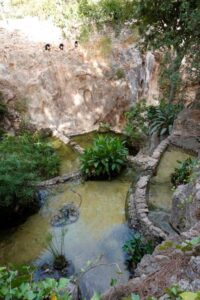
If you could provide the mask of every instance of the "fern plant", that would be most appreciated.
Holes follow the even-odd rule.
[[[110,178],[120,173],[121,170],[124,166],[126,162],[126,158],[128,154],[128,151],[125,146],[123,141],[117,137],[103,136],[99,136],[93,140],[93,144],[90,148],[86,149],[81,157],[81,168],[82,172],[86,178]]]

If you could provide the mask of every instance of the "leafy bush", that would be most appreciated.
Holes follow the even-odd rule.
[[[1,122],[1,118],[5,116],[7,113],[7,108],[3,101],[3,95],[0,91],[0,120]]]
[[[144,239],[139,233],[136,233],[133,237],[133,238],[129,240],[124,244],[123,249],[126,253],[128,257],[127,258],[127,262],[132,265],[132,264],[136,265],[141,261],[142,257],[146,254],[152,254],[154,247],[153,242],[149,240]]]
[[[0,101],[0,117],[4,117],[2,116],[6,115],[7,111],[6,106],[2,103]]]
[[[159,106],[149,106],[148,109],[147,117],[149,122],[150,128],[150,134],[152,134],[156,132],[161,136],[170,134],[173,126],[174,121],[176,118],[178,114],[183,108],[184,107],[180,104],[176,104],[168,103],[164,100],[161,100]]]
[[[128,151],[124,145],[124,143],[121,139],[116,137],[103,136],[99,136],[93,140],[93,144],[90,148],[86,149],[81,157],[81,169],[86,178],[99,177],[106,178],[110,178],[115,175],[117,175],[125,164],[127,155],[128,155]]]
[[[153,133],[157,132],[157,134],[161,136],[170,134],[172,129],[173,124],[178,114],[184,107],[180,104],[176,104],[168,103],[163,99],[158,106],[147,106],[144,100],[141,100],[134,105],[129,111],[125,113],[126,123],[124,130],[126,136],[128,140],[128,144],[140,144],[146,139],[144,139],[148,134],[152,135]]]
[[[147,115],[147,109],[146,104],[144,100],[140,100],[142,101],[137,102],[129,111],[125,113],[126,123],[124,130],[125,135],[127,136],[128,144],[133,144],[131,143],[139,144],[141,143],[144,137],[148,132],[148,127],[146,113]]]
[[[87,0],[80,0],[79,3],[79,15],[84,18],[87,18],[90,22],[101,23],[110,23],[113,25],[117,25],[122,24],[127,20],[128,20],[132,19],[133,15],[133,8],[135,4],[135,1],[125,0],[101,0],[96,3],[92,3]]]
[[[4,137],[0,144],[0,203],[2,220],[7,217],[7,221],[12,220],[14,212],[23,214],[24,209],[34,209],[34,199],[35,189],[32,183],[42,179],[46,179],[58,174],[59,166],[59,158],[52,147],[37,136],[33,136],[26,134],[24,135],[15,137],[11,136]]]
[[[119,80],[123,78],[125,78],[125,73],[123,69],[122,68],[118,68],[116,71],[116,76],[118,80]]]
[[[20,299],[32,300],[45,299],[66,300],[70,300],[71,298],[66,289],[69,283],[69,280],[65,278],[62,278],[57,281],[55,279],[49,278],[37,282],[33,282],[30,267],[21,267],[20,271],[15,269],[11,270],[5,267],[0,267],[0,299],[13,300]]]
[[[172,185],[176,187],[181,184],[186,184],[190,181],[192,173],[193,173],[194,167],[195,167],[197,163],[197,159],[187,158],[186,160],[182,161],[178,161],[179,166],[176,168],[175,169],[174,173],[172,173],[171,178]]]

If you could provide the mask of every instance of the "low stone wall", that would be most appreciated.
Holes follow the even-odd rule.
[[[51,186],[62,183],[72,180],[78,179],[81,178],[81,173],[80,171],[76,171],[68,174],[65,174],[61,176],[58,176],[48,180],[40,182],[34,186],[36,186],[42,188],[42,187],[46,187]]]
[[[129,223],[132,228],[142,231],[145,235],[153,237],[157,239],[166,239],[167,235],[159,228],[157,227],[149,220],[148,215],[149,211],[147,203],[147,197],[149,181],[155,172],[158,165],[161,157],[163,153],[166,149],[169,144],[169,138],[167,138],[161,142],[157,148],[153,152],[152,156],[147,156],[139,154],[135,157],[129,157],[130,162],[138,164],[147,174],[140,177],[136,185],[135,189],[129,194],[128,199],[128,207]]]

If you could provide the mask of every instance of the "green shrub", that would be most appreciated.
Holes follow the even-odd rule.
[[[97,24],[101,23],[105,24],[108,23],[114,25],[116,25],[123,24],[125,21],[130,20],[133,18],[134,9],[135,1],[129,0],[101,0],[95,3],[93,3],[87,0],[80,0],[79,3],[78,12],[79,10],[79,15],[83,18],[87,18],[89,22],[94,22]]]
[[[30,209],[34,207],[34,199],[35,189],[31,183],[57,175],[59,170],[59,158],[52,147],[37,136],[33,136],[26,134],[14,137],[10,136],[4,137],[0,144],[0,205],[1,209],[0,214],[2,218],[8,216],[7,221],[12,221],[14,212],[19,213],[22,211]]]
[[[172,173],[171,177],[171,181],[173,185],[173,186],[177,187],[178,185],[190,183],[189,182],[195,166],[197,165],[197,159],[187,158],[186,160],[182,161],[178,161],[179,166],[176,168],[175,169],[174,173]]]
[[[147,113],[147,109],[146,104],[144,100],[142,100],[138,102],[126,113],[125,112],[126,124],[124,128],[124,132],[127,137],[128,144],[141,144],[144,138],[144,137],[148,132],[148,127],[146,113]]]
[[[128,151],[124,145],[124,142],[120,138],[107,136],[99,136],[93,140],[93,144],[90,148],[86,149],[81,157],[81,169],[85,177],[88,178],[96,177],[103,178],[110,178],[115,175],[119,174],[126,162],[126,158],[128,154]]]
[[[147,110],[147,116],[150,128],[150,134],[152,134],[156,132],[161,136],[170,134],[173,126],[174,121],[176,118],[178,114],[183,108],[184,107],[180,104],[176,104],[168,103],[164,100],[161,100],[159,106],[149,106]]]
[[[119,80],[123,78],[125,78],[125,73],[123,69],[122,68],[118,68],[116,71],[116,76],[118,80]]]
[[[26,266],[15,269],[9,269],[5,267],[0,267],[0,299],[12,300],[23,299],[29,300],[46,299],[70,300],[71,298],[67,291],[67,287],[69,283],[69,279],[63,278],[56,280],[51,278],[47,278],[43,280],[36,282],[32,282],[33,275],[30,267],[24,267]]]
[[[3,101],[3,95],[0,91],[0,122],[2,117],[3,117],[8,113],[7,108]]]
[[[152,254],[154,249],[153,241],[147,240],[138,233],[136,233],[133,237],[133,238],[129,240],[124,244],[123,249],[126,252],[127,256],[127,261],[129,264],[133,264],[136,265],[141,261],[142,257],[146,254]]]

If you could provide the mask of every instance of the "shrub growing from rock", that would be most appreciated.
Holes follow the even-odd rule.
[[[171,181],[174,187],[177,187],[178,185],[190,183],[189,182],[195,166],[197,165],[197,159],[187,158],[186,160],[182,161],[178,161],[178,166],[179,167],[175,168],[174,174],[173,172],[171,176]]]
[[[81,157],[81,168],[83,175],[87,178],[110,178],[120,173],[126,162],[127,154],[128,156],[128,151],[125,146],[123,141],[117,137],[103,136],[99,136],[94,139],[91,147],[85,150]]]
[[[153,241],[149,240],[145,240],[145,238],[138,233],[136,233],[133,237],[124,244],[123,249],[124,251],[127,255],[127,263],[130,270],[130,271],[134,270],[134,269],[141,260],[144,255],[147,254],[152,254],[154,249],[154,246]]]
[[[28,215],[30,212],[35,210],[36,203],[35,198],[35,190],[33,183],[40,180],[49,178],[58,174],[59,168],[59,158],[53,148],[38,136],[33,136],[26,134],[14,137],[10,136],[4,137],[0,144],[0,221],[1,225],[4,220],[8,222],[13,223],[16,215],[23,217],[25,210]],[[3,224],[9,226],[10,224]]]
[[[147,110],[147,117],[149,125],[149,131],[151,135],[155,132],[159,135],[161,136],[170,134],[173,126],[173,124],[178,114],[183,108],[184,107],[180,104],[174,104],[166,102],[165,100],[161,100],[159,106],[149,106]]]

